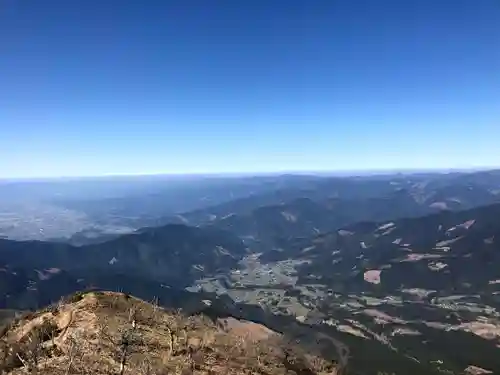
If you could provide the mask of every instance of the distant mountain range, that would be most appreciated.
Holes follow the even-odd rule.
[[[467,174],[461,173],[344,177],[281,176],[274,181],[269,176],[259,185],[259,177],[247,181],[244,189],[235,194],[234,181],[228,184],[224,193],[223,186],[217,185],[217,198],[221,203],[209,204],[215,200],[206,196],[203,204],[197,199],[203,208],[185,212],[179,211],[174,215],[159,216],[157,212],[170,212],[163,201],[170,202],[173,198],[162,194],[86,202],[77,203],[79,207],[90,212],[96,221],[101,223],[112,222],[114,226],[139,227],[159,226],[172,223],[200,226],[210,225],[229,230],[246,239],[250,246],[271,247],[284,238],[310,236],[360,221],[381,220],[402,217],[415,217],[446,210],[460,210],[500,202],[500,173],[495,171]],[[122,234],[98,225],[60,240],[77,245],[96,243],[116,237]],[[195,199],[203,189],[188,192]],[[140,215],[136,209],[129,209],[132,203],[142,210]],[[179,202],[185,201],[185,194],[177,197]],[[95,206],[100,211],[93,211]]]
[[[150,220],[151,227],[145,227],[133,233],[99,238],[74,237],[79,246],[58,242],[0,240],[0,308],[27,309],[40,307],[76,290],[103,289],[127,292],[147,299],[158,298],[165,304],[191,309],[205,299],[217,301],[228,314],[263,323],[279,331],[290,329],[306,338],[321,333],[334,343],[328,349],[349,348],[349,369],[352,374],[375,374],[379,371],[399,374],[444,373],[461,374],[471,366],[500,373],[500,364],[496,352],[500,346],[500,199],[500,173],[493,171],[465,174],[306,179],[298,184],[290,177],[285,188],[281,186],[185,213]]]

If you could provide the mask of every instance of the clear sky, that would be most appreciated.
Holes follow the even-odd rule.
[[[0,4],[0,177],[64,176],[112,174],[337,170],[500,166],[500,0],[171,0],[2,0]]]

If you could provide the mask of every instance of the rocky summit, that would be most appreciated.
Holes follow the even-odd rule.
[[[215,318],[200,314],[188,316],[176,311],[169,311],[126,294],[109,292],[76,293],[38,312],[26,313],[8,321],[1,330],[0,349],[0,370],[2,374],[137,374],[262,374],[333,375],[339,373],[337,365],[305,351],[288,341],[285,336],[259,324],[233,318]]]

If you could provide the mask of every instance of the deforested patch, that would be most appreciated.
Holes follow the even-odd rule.
[[[364,273],[364,280],[367,282],[374,284],[380,284],[381,282],[381,270],[369,270]]]

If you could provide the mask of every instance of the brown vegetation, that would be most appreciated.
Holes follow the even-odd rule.
[[[233,319],[215,322],[202,315],[184,316],[178,312],[169,312],[157,306],[123,294],[107,292],[91,292],[73,296],[65,301],[40,312],[19,317],[3,330],[0,340],[0,374],[39,374],[58,375],[81,374],[135,374],[139,375],[182,374],[295,374],[300,375],[337,374],[335,365],[315,356],[308,355],[295,346],[289,345],[282,336],[258,324]]]

